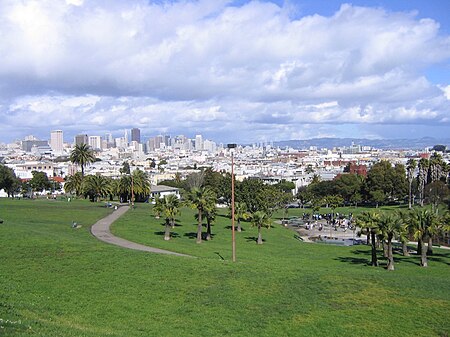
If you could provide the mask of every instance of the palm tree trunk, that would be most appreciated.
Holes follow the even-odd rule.
[[[417,255],[421,255],[422,253],[422,240],[420,237],[418,240],[417,253]]]
[[[423,239],[421,241],[421,266],[423,267],[427,267],[427,257],[425,247],[425,243]]]
[[[389,256],[389,254],[388,249],[389,251],[388,245],[385,241],[384,239],[380,241],[382,241],[383,250],[383,254],[384,258],[388,258]]]
[[[387,270],[394,270],[394,263],[392,247],[392,239],[388,239],[387,247],[388,251],[388,261]]]
[[[237,225],[237,231],[240,232],[242,231],[240,220],[238,217],[237,223],[238,227]]]
[[[408,251],[407,245],[407,241],[403,241],[402,244],[402,250],[403,256],[410,256],[409,252]]]
[[[209,220],[207,218],[207,229],[206,240],[209,241],[211,240],[211,224]]]
[[[369,245],[370,245],[370,232],[371,231],[367,230],[366,240],[366,244]]]
[[[169,219],[166,219],[165,232],[164,240],[170,240],[170,224]]]
[[[408,201],[409,203],[408,208],[411,209],[412,207],[412,180],[409,184],[409,197]]]
[[[429,235],[428,240],[427,251],[427,255],[433,255],[432,238],[432,237],[433,236]]]
[[[376,239],[375,232],[371,231],[371,265],[374,266],[378,266],[377,254],[376,249]]]
[[[201,243],[202,241],[202,212],[199,208],[198,213],[198,220],[197,235],[197,239],[196,243]]]
[[[258,235],[257,244],[263,244],[261,232],[261,226],[258,226]]]

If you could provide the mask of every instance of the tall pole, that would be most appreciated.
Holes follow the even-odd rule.
[[[232,261],[235,262],[236,260],[236,253],[235,232],[235,205],[234,194],[235,196],[234,189],[234,161],[233,150],[231,153],[231,178],[232,190],[232,194],[231,198],[232,198],[231,202],[232,210],[232,238]]]

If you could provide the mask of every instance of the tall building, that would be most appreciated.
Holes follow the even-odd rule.
[[[88,144],[88,135],[86,134],[79,134],[81,135],[76,135],[75,138],[75,145]]]
[[[59,154],[61,154],[63,151],[63,131],[61,130],[53,130],[55,131],[51,131],[50,140],[50,146],[53,152]]]
[[[203,150],[203,140],[201,135],[196,135],[195,138],[195,149],[196,151],[200,151]]]
[[[88,145],[93,149],[96,150],[101,149],[102,145],[101,138],[100,136],[89,136],[89,141]]]
[[[132,128],[131,131],[131,140],[132,142],[135,141],[138,143],[140,143],[141,142],[140,137],[140,129],[138,128]]]

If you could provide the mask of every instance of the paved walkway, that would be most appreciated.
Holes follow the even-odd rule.
[[[102,241],[125,248],[154,253],[161,254],[175,255],[178,256],[191,257],[191,256],[174,252],[151,247],[132,242],[115,236],[110,232],[110,225],[115,221],[129,209],[129,205],[120,207],[111,214],[92,225],[91,230],[92,235]]]

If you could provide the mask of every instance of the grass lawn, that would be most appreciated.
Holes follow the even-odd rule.
[[[47,200],[0,200],[0,217],[5,221],[0,226],[0,336],[287,336],[447,336],[450,331],[450,251],[436,249],[427,269],[419,268],[419,258],[396,256],[396,272],[366,266],[371,254],[367,246],[344,247],[303,243],[294,238],[294,232],[277,225],[270,229],[263,229],[264,246],[257,246],[254,240],[258,232],[244,223],[244,231],[237,234],[237,263],[231,263],[231,243],[230,220],[220,213],[213,228],[214,240],[197,245],[193,236],[196,226],[193,210],[183,208],[171,241],[163,241],[164,221],[155,219],[148,204],[138,204],[136,209],[128,212],[112,226],[116,235],[141,243],[192,255],[198,258],[169,256],[133,251],[102,243],[90,235],[89,226],[112,211],[99,204],[76,200],[72,202]],[[71,229],[72,220],[82,225],[79,229]]]

